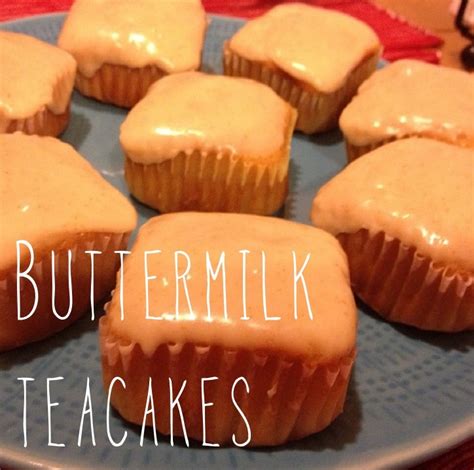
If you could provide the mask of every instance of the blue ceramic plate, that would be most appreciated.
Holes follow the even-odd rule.
[[[112,417],[112,433],[118,439],[127,429],[129,438],[121,448],[113,448],[107,439],[105,419],[106,398],[102,388],[96,325],[85,319],[53,338],[0,356],[0,465],[65,468],[78,467],[101,468],[212,468],[363,468],[367,469],[403,467],[434,455],[474,434],[474,361],[473,336],[466,334],[447,335],[423,333],[411,328],[391,325],[377,318],[363,305],[359,305],[358,357],[351,383],[344,413],[324,432],[286,446],[272,449],[249,450],[236,448],[204,449],[195,444],[190,450],[180,444],[171,447],[167,438],[162,437],[157,448],[149,437],[142,449],[139,445],[140,429],[125,423],[117,416]],[[72,144],[114,185],[127,194],[123,178],[122,157],[118,141],[118,129],[126,113],[122,110],[97,103],[74,94],[71,124],[62,139]],[[293,140],[291,172],[291,191],[284,213],[287,218],[308,224],[311,201],[316,190],[344,166],[345,158],[340,132],[334,132],[310,138],[297,134]],[[204,70],[220,72],[222,43],[240,27],[241,20],[213,17],[207,36],[204,58]],[[63,14],[38,17],[4,24],[1,28],[30,34],[54,43],[64,18]],[[87,377],[91,380],[96,446],[92,446],[87,424],[81,448],[76,445]],[[65,443],[65,448],[48,447],[48,423],[46,404],[46,377],[64,377],[63,381],[52,383],[52,400],[60,403],[52,412],[53,441]],[[28,447],[23,448],[23,388],[17,377],[34,377],[35,381],[29,385],[27,400]],[[134,201],[142,221],[155,214]]]

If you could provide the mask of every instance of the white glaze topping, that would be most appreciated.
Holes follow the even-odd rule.
[[[50,137],[27,136],[20,133],[0,135],[0,271],[12,268],[16,262],[16,240],[26,240],[32,245],[34,250],[54,249],[55,244],[66,240],[69,236],[87,232],[124,233],[132,231],[136,224],[136,214],[134,208],[121,193],[103,179],[95,169],[69,145]]]
[[[113,334],[122,340],[140,344],[145,353],[151,355],[159,344],[189,342],[199,345],[218,345],[232,349],[272,352],[292,357],[328,361],[349,353],[355,346],[356,324],[356,311],[349,283],[347,260],[343,251],[332,236],[312,227],[274,218],[235,214],[203,213],[176,213],[153,218],[141,228],[131,254],[125,260],[123,276],[123,321],[120,306],[120,278],[107,312],[107,320]],[[175,250],[182,250],[188,254],[191,266],[186,278],[192,313],[188,306],[181,283],[179,314],[176,319],[175,272]],[[207,298],[206,250],[215,269],[221,253],[225,252],[227,319],[223,307],[222,273],[210,287],[209,302],[210,320],[208,315]],[[309,317],[304,292],[300,283],[297,289],[297,306],[298,318],[294,319],[293,286],[293,249],[296,253],[298,271],[302,267],[307,254],[312,254],[304,271],[313,318]],[[162,321],[146,319],[145,304],[144,253],[151,250],[162,250],[147,257],[148,274],[157,278],[148,282],[149,315],[155,317],[163,317]],[[262,249],[266,257],[266,286],[267,315],[282,318],[274,321],[264,319],[262,285]],[[248,250],[244,272],[240,250]],[[246,280],[246,296],[242,296],[243,272]],[[242,320],[245,297],[248,320]],[[179,272],[184,271],[185,263],[181,257]]]
[[[121,127],[120,140],[126,154],[135,161],[146,164],[159,162],[174,157],[181,152],[229,152],[248,159],[269,158],[281,149],[288,139],[289,129],[293,122],[295,111],[270,88],[253,80],[204,74],[199,72],[189,72],[165,77],[154,84],[143,100],[132,109]]]
[[[77,59],[79,72],[86,77],[92,77],[103,64],[121,65],[136,68],[154,65],[168,73],[172,73],[193,70],[199,67],[207,22],[205,12],[199,0],[76,0],[66,20],[58,40],[59,46],[70,52]]]
[[[74,83],[76,64],[71,55],[56,47],[30,36],[11,32],[0,31],[0,132],[5,132],[10,120],[29,118],[46,107],[55,114],[61,114],[66,111]]]
[[[387,144],[357,159],[319,190],[313,202],[312,219],[315,225],[335,235],[342,233],[353,233],[361,229],[366,229],[374,234],[382,230],[389,236],[397,238],[406,245],[415,247],[419,253],[437,262],[455,266],[459,269],[474,272],[474,151],[429,139],[419,138],[410,138]]]
[[[362,146],[377,143],[387,138],[420,135],[467,146],[474,147],[474,75],[465,72],[412,60],[400,60],[376,72],[360,86],[358,93],[344,110],[340,118],[340,126],[344,134],[351,144]]]
[[[230,50],[251,61],[269,62],[295,78],[307,83],[323,93],[331,93],[342,87],[351,71],[367,57],[380,51],[379,39],[371,28],[357,19],[341,13],[298,3],[290,3],[275,7],[262,16],[250,21],[232,37],[229,43]]]

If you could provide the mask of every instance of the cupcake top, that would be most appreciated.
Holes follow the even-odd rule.
[[[32,116],[46,107],[55,114],[61,114],[66,111],[72,90],[76,71],[76,63],[72,56],[61,49],[30,36],[11,32],[0,31],[0,64],[1,76],[0,99],[0,132],[5,132],[9,120],[27,118]]]
[[[136,214],[134,208],[122,194],[103,179],[95,169],[69,145],[50,137],[27,136],[20,133],[0,135],[0,226],[0,270],[9,269],[16,261],[16,240],[27,240],[34,248],[53,249],[56,244],[66,240],[68,236],[86,232],[117,233],[124,233],[132,231],[136,224]]]
[[[165,77],[152,85],[144,99],[133,108],[122,125],[120,135],[120,141],[128,157],[137,162],[144,163],[155,163],[175,157],[181,152],[190,153],[194,151],[237,154],[250,160],[266,158],[279,151],[289,140],[288,136],[295,118],[295,111],[270,88],[253,80],[205,74],[198,72],[190,72]]]
[[[298,3],[290,3],[275,7],[262,16],[246,23],[229,41],[228,47],[237,54],[249,60],[270,63],[297,79],[310,85],[322,93],[332,93],[343,86],[352,70],[366,58],[380,51],[380,43],[374,31],[364,23],[350,16],[337,12]]]
[[[168,73],[174,73],[197,69],[200,64],[201,53],[207,22],[205,12],[199,0],[76,0],[69,13],[58,40],[59,46],[68,51],[77,59],[79,72],[86,77],[92,77],[104,63],[131,67],[138,68],[153,65]]]
[[[474,148],[474,76],[463,71],[437,66],[414,60],[400,60],[376,72],[365,82],[360,87],[357,94],[343,112],[340,118],[340,126],[345,136],[352,144],[361,146],[373,144],[389,138],[399,138],[412,135],[421,135]]]
[[[123,273],[123,286],[119,282],[107,310],[107,318],[111,333],[124,341],[138,343],[146,354],[151,355],[159,345],[169,343],[180,345],[188,342],[199,345],[216,345],[226,348],[277,353],[283,356],[328,361],[348,353],[355,347],[356,311],[349,283],[347,260],[335,238],[313,227],[273,218],[238,214],[190,213],[169,214],[152,218],[141,228],[131,254],[126,258]],[[294,314],[294,271],[299,272],[303,267],[308,253],[310,256],[303,271],[313,320],[310,318],[302,282],[296,283],[297,319]],[[189,260],[189,270],[186,276],[187,301],[182,278],[179,282],[178,316],[176,316],[176,290],[175,265],[179,274],[184,274],[188,263],[185,254]],[[222,259],[221,270],[213,281],[207,272],[206,252],[214,272]],[[148,255],[146,271],[149,277],[147,294],[145,286],[144,252],[160,249]],[[161,321],[146,319],[147,297],[150,317],[162,317]],[[123,320],[121,320],[120,291],[123,287]],[[265,297],[267,317],[280,317],[280,319],[265,320]],[[183,252],[178,257],[178,265],[175,261],[177,249]],[[261,288],[264,271],[266,289]],[[293,251],[296,259],[296,270],[294,266]],[[262,262],[262,250],[265,256],[265,263]],[[225,269],[225,286],[222,278]]]
[[[352,163],[319,190],[313,202],[312,219],[315,225],[335,235],[342,233],[353,233],[366,228],[373,234],[382,231],[406,245],[415,247],[419,253],[445,265],[453,265],[462,270],[474,272],[474,151],[424,138],[411,138],[390,143],[366,154]]]

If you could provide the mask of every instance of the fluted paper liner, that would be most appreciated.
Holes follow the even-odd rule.
[[[308,134],[327,131],[337,127],[339,115],[356,92],[360,84],[374,72],[378,59],[378,53],[366,58],[349,74],[346,82],[340,89],[328,94],[320,92],[309,85],[295,79],[283,71],[268,63],[248,60],[232,51],[226,42],[224,46],[224,75],[250,78],[268,85],[281,97],[288,102],[297,110],[298,114],[296,129]]]
[[[158,163],[144,164],[136,162],[126,154],[125,161],[125,178],[131,193],[139,200],[163,213],[189,210],[223,212],[235,212],[265,215],[274,213],[283,205],[288,191],[289,148],[294,125],[294,114],[285,131],[285,141],[283,147],[274,154],[255,159],[249,159],[244,156],[232,154],[229,150],[213,151],[197,151],[181,152],[173,158]]]
[[[434,135],[428,131],[425,132],[408,134],[400,136],[392,136],[370,144],[362,145],[356,145],[351,143],[349,139],[345,136],[345,144],[348,164],[361,156],[382,146],[398,140],[416,137],[424,137],[454,145],[463,148],[474,148],[474,139],[470,140],[462,136],[457,138],[455,137],[451,139],[441,139],[436,135]]]
[[[84,95],[106,103],[110,103],[121,107],[130,108],[143,98],[147,92],[149,87],[157,80],[166,75],[164,71],[155,66],[148,66],[141,68],[130,68],[125,66],[119,65],[104,64],[92,77],[87,77],[78,72],[76,76],[75,87]]]
[[[6,124],[6,133],[13,133],[19,131],[30,135],[51,136],[55,137],[62,133],[68,125],[70,113],[70,105],[68,105],[67,110],[61,114],[56,114],[45,107],[33,115],[27,118],[11,120]]]
[[[398,139],[395,138],[388,138],[383,140],[376,143],[364,145],[361,146],[352,144],[346,138],[345,143],[347,159],[348,163],[350,163],[363,155],[372,151],[382,146],[390,143]]]
[[[384,318],[390,321],[407,324],[426,330],[453,332],[474,329],[474,275],[449,266],[439,264],[417,252],[415,248],[404,245],[397,239],[389,236],[383,232],[373,234],[364,229],[352,234],[344,233],[337,236],[348,256],[352,284],[357,295]]]
[[[0,351],[9,349],[47,337],[65,328],[90,309],[90,255],[83,253],[87,250],[95,250],[103,252],[94,257],[94,290],[96,303],[109,294],[115,284],[121,258],[113,251],[126,249],[129,234],[85,233],[67,240],[59,246],[53,248],[55,252],[56,310],[61,315],[65,315],[69,306],[69,295],[67,282],[68,274],[68,250],[72,250],[71,275],[72,279],[73,305],[70,316],[65,320],[58,319],[52,312],[52,284],[51,251],[42,252],[34,248],[35,262],[29,274],[35,281],[38,287],[39,301],[34,314],[30,319],[19,321],[17,317],[17,294],[16,265],[5,272],[0,272]],[[29,312],[34,303],[34,291],[29,281],[22,280],[21,289],[22,314]]]
[[[245,377],[249,385],[248,395],[242,382],[236,386],[235,399],[249,421],[252,437],[249,446],[277,445],[312,434],[328,426],[342,411],[355,352],[328,363],[307,362],[263,352],[228,349],[214,345],[180,344],[160,344],[151,356],[145,355],[139,344],[117,338],[109,327],[107,317],[101,317],[99,330],[104,384],[106,391],[114,377],[122,377],[126,384],[126,389],[118,384],[113,390],[111,403],[126,420],[141,425],[145,409],[149,378],[152,379],[157,431],[166,435],[170,435],[169,402],[169,377],[172,381],[175,398],[185,379],[187,384],[180,401],[183,411],[187,436],[202,442],[201,378],[217,376],[217,381],[206,383],[205,402],[213,402],[213,406],[206,409],[206,442],[231,444],[233,434],[239,443],[245,442],[248,436],[244,421],[231,402],[231,387],[238,377]],[[180,417],[175,408],[173,436],[183,436]],[[152,424],[150,415],[146,425]]]
[[[75,68],[71,71],[67,70],[62,72],[58,77],[52,88],[52,103],[67,103],[63,112],[53,112],[46,104],[36,111],[33,115],[15,119],[8,119],[2,123],[0,123],[0,127],[7,133],[13,133],[17,131],[32,135],[51,136],[55,137],[62,133],[68,125],[70,114],[70,99],[72,91],[75,73]]]

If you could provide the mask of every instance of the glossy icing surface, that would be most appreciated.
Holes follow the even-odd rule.
[[[414,246],[420,254],[430,257],[433,261],[456,266],[460,269],[474,272],[474,151],[429,139],[411,137],[385,145],[357,159],[320,189],[313,202],[312,219],[315,225],[335,235],[339,233],[353,233],[363,228],[375,233],[382,231],[409,246]]]
[[[70,146],[54,138],[31,136],[16,133],[0,135],[0,266],[0,270],[10,268],[16,264],[16,241],[21,239],[30,242],[35,252],[44,249],[54,249],[54,244],[63,241],[70,235],[86,232],[100,232],[123,233],[132,231],[136,224],[136,214],[134,208],[122,194],[103,179],[93,167]]]
[[[270,62],[293,77],[307,83],[323,93],[331,93],[342,87],[351,71],[365,58],[379,51],[380,45],[378,38],[370,27],[350,16],[340,13],[297,3],[291,3],[275,7],[262,16],[249,22],[233,36],[228,45],[237,54],[253,61]]]
[[[67,18],[58,40],[59,46],[70,52],[77,60],[79,73],[90,78],[105,63],[136,68],[154,65],[169,73],[181,72],[198,69],[207,23],[205,12],[199,0],[76,0]]]
[[[229,152],[251,159],[265,158],[281,149],[287,139],[288,130],[294,116],[292,108],[268,87],[252,80],[204,74],[199,72],[190,72],[166,77],[153,84],[144,99],[133,108],[122,125],[120,135],[120,141],[127,155],[132,159],[141,163],[155,163],[174,157],[181,152],[202,151]]]
[[[41,41],[31,36],[4,31],[0,31],[0,132],[5,132],[10,120],[30,117],[45,107],[57,115],[65,112],[69,102],[73,86],[76,69],[76,64],[73,58],[66,52],[56,47]]]
[[[400,60],[374,73],[359,89],[358,93],[340,116],[340,127],[350,143],[361,146],[379,142],[387,138],[414,135],[422,135],[467,146],[474,147],[474,75],[462,71],[429,64],[413,60]]]
[[[166,214],[152,219],[142,226],[131,254],[126,258],[123,273],[123,321],[120,310],[120,281],[106,310],[111,331],[121,339],[140,344],[146,354],[152,354],[159,344],[191,342],[200,345],[219,345],[229,348],[278,352],[283,355],[308,359],[330,360],[351,351],[355,344],[356,316],[355,304],[349,285],[348,269],[346,257],[336,240],[328,234],[308,226],[273,218],[237,214],[195,213]],[[179,314],[176,319],[175,250],[182,250],[189,256],[190,269],[186,277],[191,310],[187,303],[181,279],[178,283],[180,288]],[[309,317],[304,291],[299,282],[297,290],[297,306],[298,318],[294,319],[293,286],[293,249],[296,253],[297,271],[301,269],[308,253],[312,254],[304,271],[313,318]],[[221,253],[225,252],[227,319],[223,305],[222,271],[210,287],[208,315],[207,292],[206,251],[215,270]],[[159,254],[147,255],[147,273],[157,277],[149,281],[149,315],[163,320],[146,319],[144,251],[161,250]],[[264,319],[261,251],[266,257],[265,271],[267,315],[282,318],[274,321]],[[178,272],[183,273],[186,266],[185,258],[179,258]],[[244,270],[240,250],[248,250]],[[248,320],[243,320],[244,297]],[[245,297],[242,293],[244,276],[246,280]]]

